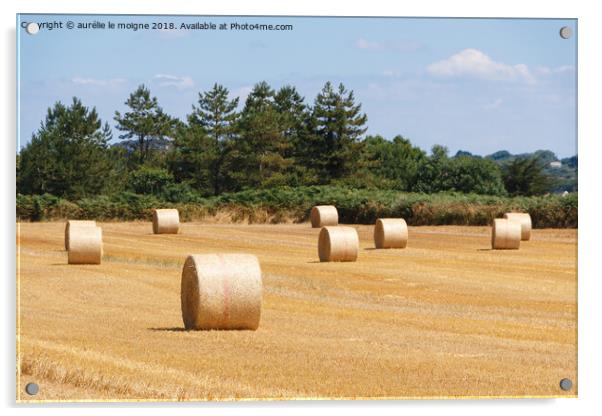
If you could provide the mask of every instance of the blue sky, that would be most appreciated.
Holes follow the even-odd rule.
[[[561,158],[576,154],[576,35],[565,41],[559,35],[560,26],[570,26],[576,34],[576,20],[504,19],[215,17],[103,16],[19,15],[20,22],[82,22],[147,23],[158,22],[179,24],[199,22],[229,23],[293,24],[293,31],[225,31],[69,29],[42,29],[35,37],[18,28],[19,68],[19,147],[25,146],[44,118],[48,107],[57,101],[69,103],[73,96],[80,97],[87,106],[96,107],[102,119],[114,127],[114,110],[124,111],[126,97],[140,84],[146,84],[167,113],[184,119],[198,99],[198,92],[207,90],[217,81],[243,100],[255,83],[264,80],[276,88],[289,84],[295,85],[310,105],[325,81],[342,82],[354,92],[368,118],[368,134],[380,134],[387,138],[400,134],[427,151],[435,144],[445,144],[453,155],[459,149],[485,155],[503,149],[518,153],[550,148]]]

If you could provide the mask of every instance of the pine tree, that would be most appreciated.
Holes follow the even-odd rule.
[[[225,167],[234,137],[235,137],[239,115],[236,111],[239,101],[238,97],[229,101],[229,93],[228,89],[216,83],[211,90],[199,94],[198,107],[193,105],[193,111],[188,117],[188,125],[196,130],[191,132],[199,141],[196,145],[199,151],[206,153],[202,156],[203,164],[206,168],[209,179],[214,195],[219,195],[227,184],[228,176]],[[208,140],[203,139],[204,135],[208,136]]]
[[[367,121],[367,116],[361,112],[361,104],[355,104],[355,99],[353,91],[347,91],[342,82],[336,92],[328,81],[315,100],[312,116],[315,132],[315,136],[310,139],[308,143],[309,151],[306,155],[306,160],[314,165],[324,182],[341,179],[352,174],[357,166],[362,146],[360,139],[367,129],[365,125]]]
[[[274,100],[275,92],[265,80],[255,85],[247,97],[245,103],[243,110],[243,112],[259,112],[274,108],[275,102]]]
[[[309,114],[308,109],[304,102],[304,98],[299,94],[294,86],[286,85],[281,88],[274,96],[274,103],[280,116],[280,128],[282,136],[290,143],[290,147],[284,157],[296,157],[302,152],[302,143],[307,134],[307,121]]]
[[[108,186],[113,177],[115,165],[108,147],[108,142],[112,136],[108,124],[102,125],[95,108],[90,109],[84,106],[80,100],[74,97],[71,106],[68,107],[59,102],[48,110],[45,120],[26,147],[21,150],[19,157],[19,176],[17,180],[18,192],[26,194],[39,194],[48,193],[63,197],[77,198],[99,194]]]
[[[248,96],[241,114],[240,127],[240,136],[236,141],[234,158],[236,166],[240,168],[236,178],[240,186],[265,187],[290,184],[294,167],[293,151],[294,145],[284,134],[283,115],[279,112],[275,97],[275,92],[265,81],[256,84]]]
[[[176,129],[174,141],[173,151],[169,154],[167,163],[170,171],[178,182],[185,182],[206,195],[214,195],[214,184],[211,167],[216,155],[214,147],[214,141],[199,124],[187,124],[181,123]]]
[[[117,129],[125,133],[118,137],[122,140],[130,140],[135,137],[137,144],[136,151],[139,165],[144,164],[150,157],[152,140],[163,141],[167,137],[171,137],[176,126],[177,122],[165,113],[159,105],[156,97],[151,97],[150,90],[141,84],[128,98],[125,103],[131,110],[122,115],[116,110],[114,119],[117,123]]]

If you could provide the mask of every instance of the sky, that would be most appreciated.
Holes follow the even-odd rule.
[[[17,15],[18,149],[27,144],[44,119],[48,108],[58,101],[69,104],[75,95],[87,106],[96,108],[102,120],[114,128],[114,140],[118,140],[119,131],[115,130],[114,113],[127,111],[126,98],[139,84],[146,84],[166,112],[183,120],[198,100],[198,94],[218,83],[228,87],[232,97],[240,97],[242,103],[254,84],[264,80],[276,89],[288,84],[294,85],[310,106],[325,82],[342,83],[353,92],[368,117],[366,134],[381,135],[388,139],[400,134],[426,151],[436,144],[446,145],[452,155],[460,149],[484,156],[499,150],[521,153],[544,149],[552,150],[560,158],[576,155],[576,20],[540,19],[336,18],[298,17],[254,17],[59,15]],[[293,25],[293,30],[232,30],[231,23]],[[226,23],[227,30],[180,29],[181,24]],[[41,30],[35,35],[29,35],[22,26],[29,22],[38,22]],[[78,29],[77,23],[105,23],[105,29]],[[151,29],[118,28],[119,24],[151,24]],[[558,33],[563,25],[572,28],[573,36],[564,40]],[[174,29],[152,29],[152,23],[174,25]],[[76,27],[68,30],[67,21],[73,22]],[[51,28],[54,23],[62,23],[62,28]],[[116,28],[107,28],[110,21]]]

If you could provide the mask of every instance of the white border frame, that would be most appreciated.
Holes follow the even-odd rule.
[[[2,98],[0,102],[1,126],[3,134],[2,179],[5,199],[0,206],[0,216],[4,221],[1,253],[4,267],[2,294],[4,311],[2,322],[2,374],[0,378],[4,414],[19,414],[80,415],[83,411],[87,414],[128,414],[140,407],[146,415],[162,415],[166,413],[193,414],[209,410],[213,414],[226,414],[242,410],[256,415],[289,413],[296,414],[316,413],[325,414],[340,410],[353,414],[364,414],[368,411],[389,414],[418,410],[427,414],[481,414],[485,411],[489,415],[546,411],[546,415],[588,414],[602,408],[600,355],[602,348],[599,328],[602,312],[599,297],[602,292],[601,275],[602,257],[598,254],[602,229],[597,217],[600,195],[598,160],[602,156],[601,104],[602,93],[599,79],[602,69],[599,41],[602,37],[601,15],[596,13],[595,2],[581,3],[554,0],[537,2],[509,0],[495,2],[424,0],[419,2],[388,4],[384,1],[374,0],[369,2],[309,0],[294,3],[274,0],[236,1],[223,2],[215,1],[155,0],[104,0],[100,2],[22,0],[0,2],[2,33]],[[66,404],[32,406],[15,404],[15,194],[16,111],[15,106],[16,52],[15,13],[91,13],[277,15],[417,16],[474,17],[536,17],[579,18],[579,115],[579,216],[581,225],[579,235],[579,399],[531,399],[416,401],[306,402],[271,402],[155,404]]]

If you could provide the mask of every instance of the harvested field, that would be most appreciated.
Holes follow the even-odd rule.
[[[577,394],[576,330],[577,326],[577,231],[573,230],[533,230],[531,241],[522,242],[520,250],[491,251],[490,227],[409,227],[409,243],[404,250],[374,250],[373,227],[359,225],[360,249],[357,263],[319,263],[317,250],[318,230],[308,224],[278,225],[181,224],[180,235],[153,235],[150,223],[99,223],[103,230],[104,254],[102,265],[68,265],[64,244],[64,222],[50,223],[24,223],[19,225],[18,326],[20,330],[17,400],[153,400],[227,400],[243,398],[366,398],[467,396],[573,396]],[[180,276],[186,254],[216,252],[252,253],[258,257],[262,266],[264,298],[258,331],[184,331],[180,307]],[[32,380],[40,384],[40,392],[32,398],[24,393],[24,385]],[[573,390],[564,392],[557,386],[563,377],[573,379]]]

